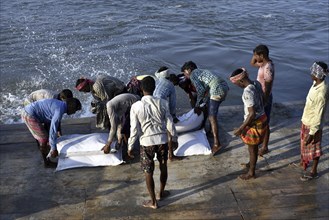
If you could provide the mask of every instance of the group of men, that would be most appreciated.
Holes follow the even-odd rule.
[[[167,159],[177,160],[173,152],[177,147],[177,133],[174,124],[179,121],[176,115],[176,98],[175,85],[179,86],[187,93],[190,100],[191,106],[196,114],[204,113],[209,122],[213,137],[212,155],[214,155],[221,150],[222,146],[219,138],[217,116],[219,106],[225,99],[229,90],[227,82],[219,76],[205,69],[199,69],[193,61],[187,61],[181,68],[181,74],[177,75],[166,67],[162,67],[153,75],[148,75],[133,77],[129,83],[125,84],[119,79],[109,76],[99,76],[95,81],[85,78],[81,78],[76,81],[75,88],[81,92],[91,93],[94,99],[91,105],[92,112],[96,114],[96,127],[110,130],[108,140],[102,150],[106,153],[113,153],[123,146],[127,147],[127,158],[134,158],[133,150],[136,141],[139,137],[141,167],[144,172],[147,186],[151,200],[144,203],[144,207],[158,208],[157,199],[161,199],[169,195],[169,191],[165,190],[168,175],[167,166]],[[255,178],[255,171],[257,158],[269,152],[268,147],[270,132],[269,126],[272,103],[272,90],[274,78],[274,65],[269,56],[269,51],[267,45],[258,45],[254,50],[250,64],[258,68],[257,80],[251,80],[246,69],[242,68],[234,70],[230,77],[230,81],[243,89],[242,99],[244,104],[244,121],[234,132],[248,147],[249,155],[248,172],[239,177],[244,180]],[[58,153],[56,147],[56,139],[60,134],[60,122],[64,113],[71,114],[81,109],[81,103],[72,94],[71,90],[64,90],[59,94],[53,94],[39,101],[33,100],[23,110],[22,117],[32,134],[38,142],[46,166],[50,163],[48,157],[56,157]],[[328,99],[328,88],[324,79],[328,72],[328,66],[322,62],[315,62],[311,69],[311,75],[314,82],[308,94],[302,119],[301,144],[301,165],[305,170],[310,161],[314,160],[312,171],[300,178],[304,181],[309,180],[317,177],[317,164],[322,153],[320,145],[321,141],[323,117]],[[153,176],[155,153],[160,165],[160,191],[156,197],[155,193]],[[117,145],[111,147],[115,140]]]

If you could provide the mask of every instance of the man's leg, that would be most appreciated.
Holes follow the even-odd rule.
[[[170,195],[169,191],[165,190],[165,188],[168,176],[167,166],[167,162],[165,161],[160,161],[160,165],[159,163],[160,169],[160,191],[158,197],[159,201],[160,200]]]
[[[145,171],[145,176],[146,184],[149,194],[151,198],[151,201],[148,201],[144,202],[143,206],[146,207],[150,208],[157,209],[158,207],[155,194],[155,186],[153,176],[153,172],[148,173],[146,172]]]
[[[145,175],[146,184],[151,200],[145,201],[143,204],[144,207],[156,209],[158,207],[155,194],[155,186],[153,177],[154,169],[154,156],[156,151],[155,150],[155,146],[149,146],[147,147],[141,146],[140,150],[141,162],[141,167]]]
[[[270,130],[269,125],[266,130],[264,135],[264,139],[262,145],[262,146],[259,151],[259,155],[262,156],[265,154],[267,154],[269,152],[268,147],[269,140],[270,136]]]
[[[241,179],[246,180],[253,178],[255,178],[255,172],[256,166],[258,155],[258,146],[256,145],[248,145],[248,148],[250,160],[250,165],[248,173],[244,174],[239,176]]]
[[[269,99],[268,103],[264,106],[264,110],[267,117],[267,120],[268,124],[267,128],[265,132],[263,141],[262,146],[260,149],[258,154],[261,156],[268,153],[269,151],[268,147],[270,135],[270,121],[272,105],[272,94],[269,98]]]
[[[213,135],[214,143],[212,149],[212,154],[214,155],[220,150],[221,146],[219,139],[218,132],[218,127],[217,120],[216,116],[212,115],[209,115],[209,123],[210,121],[211,128]]]
[[[171,134],[168,132],[167,131],[168,137],[168,153],[169,159],[170,161],[181,160],[184,158],[182,157],[181,157],[174,155],[174,151],[178,148],[177,144],[176,146],[173,145],[172,138]]]
[[[222,101],[218,101],[216,100],[210,99],[208,103],[209,103],[208,110],[208,117],[213,135],[214,143],[212,149],[212,155],[214,155],[221,149],[221,145],[218,134],[218,126],[217,119],[218,109]]]
[[[160,162],[160,186],[159,199],[160,199],[165,196],[165,189],[167,182],[168,176],[168,172],[167,163],[164,163]]]
[[[317,169],[320,157],[317,157],[313,159],[313,163],[311,173],[315,176],[317,176],[318,172],[317,174]]]
[[[170,195],[169,191],[165,190],[165,188],[168,176],[167,162],[168,158],[168,144],[162,144],[161,146],[160,144],[157,153],[157,160],[159,161],[160,175],[160,190],[157,196],[157,199],[160,200]]]

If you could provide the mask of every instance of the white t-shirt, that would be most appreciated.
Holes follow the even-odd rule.
[[[250,84],[245,88],[244,89],[242,97],[242,100],[244,104],[244,119],[246,119],[249,113],[248,108],[249,107],[254,107],[256,114],[255,120],[256,119],[260,117],[260,116],[264,114],[263,95],[261,85],[258,81],[255,81],[251,84]]]

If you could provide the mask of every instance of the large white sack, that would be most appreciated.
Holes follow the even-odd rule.
[[[174,151],[174,155],[178,156],[182,156],[203,155],[210,155],[211,153],[211,149],[204,129],[200,130],[199,130],[182,134],[178,135],[178,148]]]
[[[114,154],[106,154],[101,150],[106,143],[108,138],[108,133],[92,133],[90,134],[79,134],[65,135],[59,138],[57,142],[57,147],[59,154],[58,164],[56,170],[57,171],[72,168],[83,167],[106,166],[115,166],[120,164],[123,162],[122,158],[122,154],[121,150]],[[115,142],[110,146],[114,148]]]
[[[194,109],[191,109],[190,111],[182,115],[177,117],[179,120],[180,121],[175,124],[176,130],[178,133],[182,133],[195,130],[201,128],[201,125],[204,119],[204,114],[202,113],[198,116],[195,112],[194,114]]]

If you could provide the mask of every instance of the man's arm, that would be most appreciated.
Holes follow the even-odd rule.
[[[272,90],[273,80],[269,81],[265,81],[265,85],[264,98],[264,105],[266,104],[268,100]]]
[[[324,111],[326,106],[326,102],[324,98],[323,97],[319,97],[316,99],[316,103],[314,105],[314,109],[313,122],[309,133],[313,135],[320,129],[320,126],[323,114],[325,113]]]
[[[137,106],[136,104],[138,103],[134,103],[131,108],[130,113],[130,136],[128,140],[128,155],[133,158],[134,157],[132,153],[133,148],[138,136],[138,131],[139,123],[137,113],[135,109],[135,108],[139,108],[138,104]]]
[[[58,156],[57,145],[57,134],[58,128],[60,124],[62,117],[63,114],[59,111],[56,111],[52,118],[50,126],[49,135],[49,144],[51,148],[51,155],[52,157],[56,157]]]
[[[322,116],[323,116],[326,105],[325,99],[323,97],[319,97],[315,100],[314,101],[314,107],[313,112],[315,113],[312,118],[312,124],[310,127],[309,135],[308,136],[305,140],[305,144],[307,145],[311,143],[314,139],[314,136],[315,134],[320,128]]]
[[[170,134],[172,136],[172,140],[173,142],[177,142],[177,132],[175,126],[173,122],[173,119],[169,111],[168,102],[166,100],[162,100],[160,101],[164,102],[165,114],[166,126],[167,130]]]
[[[253,55],[251,60],[250,63],[251,66],[258,67],[257,63],[257,59],[256,59],[255,55]]]
[[[193,84],[196,89],[197,97],[196,103],[196,107],[199,107],[201,99],[202,100],[203,100],[207,91],[205,87],[203,86],[201,81],[200,80],[193,77],[193,74],[191,78],[191,83]]]
[[[234,133],[235,136],[239,136],[246,127],[252,123],[255,118],[256,114],[255,110],[253,106],[249,107],[248,108],[248,115],[246,119],[240,126],[239,128],[235,129],[233,133]]]

